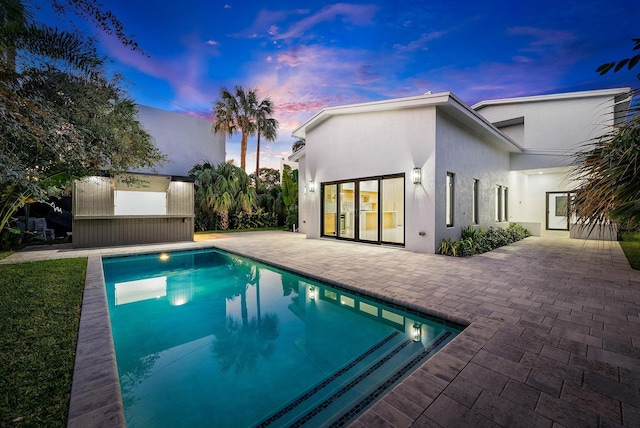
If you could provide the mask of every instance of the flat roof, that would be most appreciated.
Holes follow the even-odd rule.
[[[573,92],[531,96],[488,100],[481,101],[470,107],[476,111],[486,106],[495,105],[545,101],[561,100],[583,98],[590,97],[622,95],[631,92],[631,88],[627,87],[628,88],[619,88],[596,90]]]

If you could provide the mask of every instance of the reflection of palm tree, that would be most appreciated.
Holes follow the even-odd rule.
[[[129,364],[125,361],[119,361],[119,368],[121,373],[120,378],[120,383],[122,391],[123,402],[126,407],[130,406],[139,400],[133,390],[138,385],[142,383],[145,379],[149,377],[149,373],[160,356],[160,353],[155,353],[143,357],[137,358]]]
[[[259,269],[255,264],[231,257],[229,267],[235,280],[235,284],[231,290],[230,300],[239,295],[241,307],[241,322],[232,317],[227,317],[225,328],[217,334],[212,344],[212,350],[215,356],[219,361],[223,372],[227,371],[235,365],[237,373],[245,369],[256,370],[258,357],[268,358],[276,351],[273,342],[279,335],[278,318],[276,314],[266,314],[263,319],[261,314],[259,284],[260,280]],[[256,293],[257,317],[253,317],[249,321],[246,297],[246,293],[249,286],[256,286]]]
[[[279,320],[276,314],[266,314],[260,322],[254,317],[248,322],[240,322],[235,318],[228,316],[225,329],[217,334],[212,343],[212,352],[221,365],[221,372],[225,373],[235,366],[235,372],[240,373],[246,370],[256,371],[259,357],[268,359],[275,353],[275,346],[273,342],[279,335]]]

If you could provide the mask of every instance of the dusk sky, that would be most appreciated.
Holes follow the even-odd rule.
[[[582,0],[491,1],[461,0],[454,2],[405,0],[339,3],[313,0],[303,2],[281,1],[175,1],[105,0],[106,7],[110,8],[149,56],[144,56],[121,45],[115,38],[96,33],[104,52],[113,62],[108,67],[124,76],[129,92],[138,103],[162,109],[209,116],[221,86],[257,87],[261,98],[268,96],[274,101],[280,128],[276,143],[261,144],[261,166],[279,167],[280,158],[287,156],[294,140],[290,132],[324,107],[423,94],[427,92],[452,91],[470,105],[481,100],[562,92],[630,86],[637,88],[640,69],[599,76],[594,70],[602,63],[632,56],[632,38],[640,37],[640,0]],[[240,134],[227,139],[227,159],[239,160]],[[250,173],[255,163],[255,138],[249,140],[247,163]],[[49,15],[43,8],[39,16]]]

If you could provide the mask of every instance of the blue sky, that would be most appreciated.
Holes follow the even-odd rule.
[[[627,86],[639,87],[638,70],[599,76],[594,70],[602,63],[631,56],[632,38],[640,37],[640,2],[635,0],[579,1],[568,0],[506,1],[460,0],[456,2],[403,0],[340,3],[325,1],[214,1],[186,0],[182,2],[129,0],[111,0],[106,3],[149,56],[130,51],[112,37],[96,33],[104,52],[113,61],[108,67],[124,76],[130,93],[138,103],[162,109],[209,116],[221,86],[257,87],[260,97],[272,97],[281,129],[276,143],[262,144],[261,166],[278,167],[280,159],[290,153],[292,130],[324,107],[443,91],[452,91],[470,105],[479,100]],[[239,160],[240,135],[227,139],[227,158]],[[255,165],[255,140],[251,138],[247,159],[248,166]]]

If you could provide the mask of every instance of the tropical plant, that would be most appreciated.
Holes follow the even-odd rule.
[[[249,178],[245,172],[230,162],[222,163],[214,167],[210,163],[206,163],[195,165],[188,174],[195,179],[195,203],[197,208],[204,211],[208,210],[218,215],[220,219],[220,229],[225,230],[230,227],[230,216],[242,212],[251,212],[255,207],[256,196],[255,189],[249,185]]]
[[[256,90],[251,88],[247,91],[243,87],[236,85],[233,92],[224,87],[220,89],[219,99],[215,102],[213,110],[213,115],[215,122],[213,126],[213,131],[223,133],[231,136],[236,132],[241,132],[241,138],[240,167],[246,171],[246,157],[248,137],[256,132],[255,114],[258,103]]]
[[[300,138],[294,142],[292,146],[292,150],[294,153],[302,149],[306,146],[306,141],[304,138]]]
[[[135,105],[121,88],[118,77],[108,77],[104,67],[104,59],[98,55],[93,39],[83,39],[76,33],[69,33],[36,23],[25,7],[25,2],[18,0],[0,1],[0,109],[3,113],[3,119],[0,123],[0,200],[1,204],[0,229],[4,229],[13,212],[24,204],[33,201],[43,201],[60,191],[63,183],[53,177],[80,177],[93,173],[98,169],[116,173],[139,167],[151,167],[163,160],[163,156],[153,145],[150,137],[140,126]],[[68,0],[69,5],[77,1]]]
[[[273,117],[273,104],[270,98],[266,96],[258,105],[255,112],[255,116],[257,137],[256,160],[256,188],[258,188],[260,184],[260,150],[261,136],[264,136],[267,141],[275,141],[277,137],[277,130],[279,126],[279,122]]]
[[[294,224],[298,224],[298,170],[294,170],[286,164],[283,169],[282,196],[283,202],[287,210],[287,217],[285,221],[285,226],[289,231]]]
[[[577,217],[579,222],[593,226],[608,221],[637,223],[640,219],[640,115],[636,115],[586,147],[575,155],[576,167],[572,177],[582,185],[576,192],[572,205],[572,211]]]
[[[628,70],[633,69],[640,61],[640,53],[639,53],[629,58],[625,58],[621,60],[617,61],[612,61],[601,65],[595,70],[602,75],[607,74],[612,68],[616,73],[626,66]],[[633,50],[635,51],[640,50],[640,38],[633,38],[632,41],[634,44]],[[640,73],[636,76],[640,79]]]
[[[443,239],[437,251],[440,254],[458,257],[464,257],[476,254],[480,254],[511,243],[521,240],[530,235],[528,231],[518,224],[512,223],[506,229],[492,227],[488,229],[480,229],[473,226],[464,227],[461,232],[461,240],[455,240],[451,238]]]

